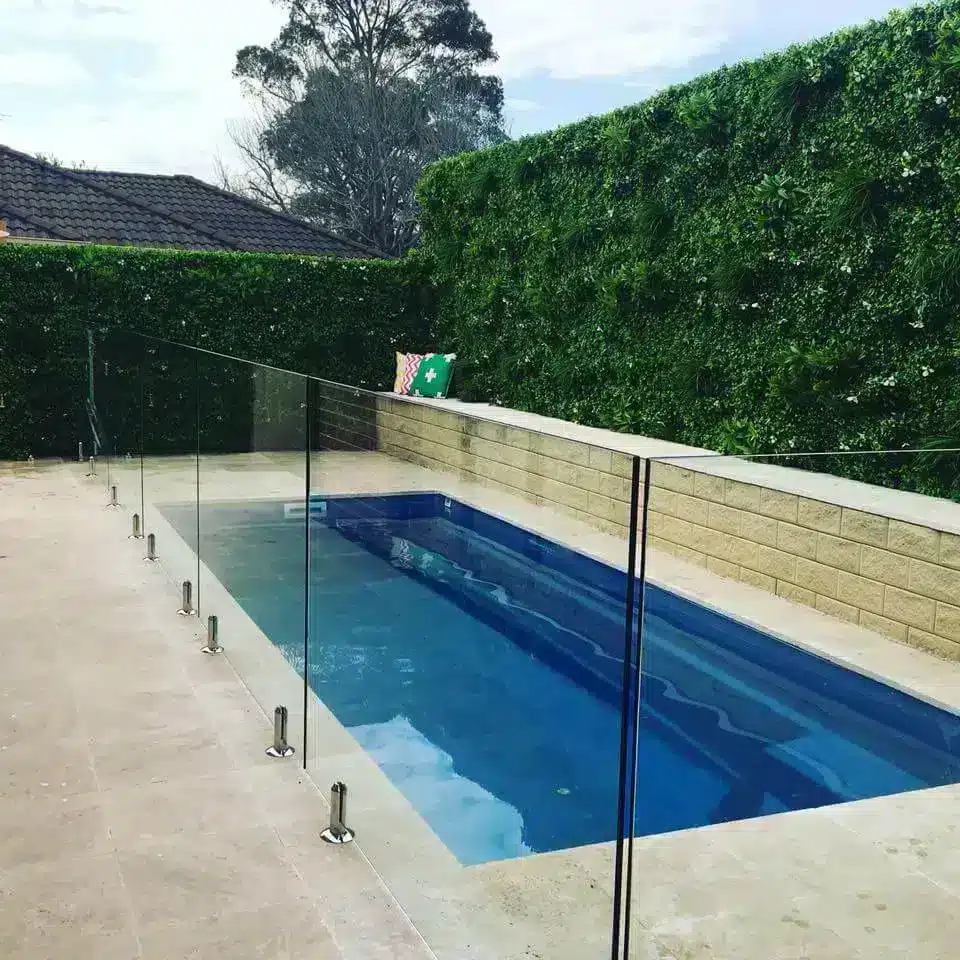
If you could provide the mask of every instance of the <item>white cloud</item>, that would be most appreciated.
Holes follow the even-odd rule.
[[[542,109],[542,104],[536,101],[519,98],[508,98],[504,99],[504,105],[506,109],[518,112],[527,112],[536,111]]]
[[[42,51],[25,51],[19,52],[0,53],[0,88],[14,86],[28,86],[36,88],[52,88],[85,83],[89,81],[89,76],[74,59]]]
[[[473,6],[492,32],[500,60],[495,68],[506,80],[541,71],[560,79],[625,75],[656,68],[682,66],[694,58],[718,49],[735,31],[760,16],[760,0],[605,0],[522,0],[473,0]]]
[[[248,114],[239,83],[231,76],[236,50],[250,43],[269,43],[284,22],[283,10],[269,0],[2,0],[5,54],[0,55],[0,141],[25,151],[50,153],[68,162],[84,161],[98,167],[156,172],[188,172],[212,178],[214,154],[233,155],[225,123]],[[494,68],[508,81],[540,72],[558,78],[618,76],[678,65],[713,50],[759,15],[759,0],[527,0],[472,0],[474,9],[486,20],[501,58]],[[538,104],[520,99],[507,102],[512,111],[533,111]]]
[[[103,168],[157,172],[188,172],[211,179],[215,153],[231,153],[225,122],[247,114],[239,82],[231,76],[236,52],[243,45],[270,42],[283,22],[282,12],[268,0],[3,0],[4,41],[13,67],[0,58],[0,78],[20,72],[21,80],[14,88],[0,79],[0,114],[8,115],[0,124],[0,141],[25,151],[50,153],[67,162],[84,162]]]

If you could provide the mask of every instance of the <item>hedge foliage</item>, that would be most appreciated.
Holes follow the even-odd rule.
[[[0,459],[75,454],[77,441],[90,436],[83,403],[87,393],[87,328],[98,329],[98,406],[121,451],[135,449],[130,398],[135,395],[136,367],[144,361],[144,342],[116,331],[138,332],[368,388],[385,387],[393,381],[393,347],[426,348],[433,300],[418,261],[370,261],[236,253],[201,253],[87,246],[5,244],[0,248]],[[297,392],[292,378],[208,358],[201,369],[211,449],[237,449],[258,439],[257,404],[268,395]],[[194,356],[171,346],[152,346],[146,363],[148,415],[145,433],[154,453],[176,452],[190,442],[196,377]]]
[[[951,1],[894,13],[889,18],[700,77],[630,108],[434,165],[421,182],[423,252],[441,292],[438,320],[440,345],[474,360],[467,378],[473,396],[576,421],[734,452],[880,449],[960,441],[960,317],[960,2]],[[892,481],[930,491],[958,486],[952,465],[930,457],[900,458]],[[861,457],[848,471],[871,478],[884,472]]]
[[[139,331],[365,387],[383,387],[391,380],[393,348],[455,350],[465,361],[458,376],[461,394],[577,421],[737,453],[930,448],[928,455],[834,460],[837,472],[960,498],[960,459],[935,450],[960,444],[960,0],[945,0],[751,62],[725,68],[609,115],[442,162],[429,169],[420,186],[422,249],[398,262],[60,246],[0,245],[0,458],[71,453],[85,434],[86,328]],[[296,388],[272,373],[256,377],[202,370],[203,400],[220,450],[281,441],[282,430],[267,411],[296,409]],[[189,446],[189,361],[159,346],[151,357],[147,396],[157,453]],[[112,337],[114,384],[122,387],[142,359],[140,348]],[[107,403],[119,446],[132,447],[133,424]]]

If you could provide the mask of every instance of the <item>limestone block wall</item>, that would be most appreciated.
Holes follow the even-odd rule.
[[[434,469],[452,471],[465,479],[502,489],[537,504],[546,505],[609,532],[626,537],[628,527],[632,459],[629,455],[522,428],[475,419],[435,407],[382,398],[377,414],[378,449]]]
[[[954,534],[839,505],[666,464],[655,464],[651,491],[649,544],[722,576],[739,580],[917,647],[960,660],[960,537]]]
[[[763,483],[742,482],[709,472],[708,463],[699,468],[654,462],[649,513],[649,545],[723,577],[741,581],[908,644],[960,660],[960,536],[947,530],[911,523],[856,507],[778,490],[765,469]],[[605,531],[627,538],[632,455],[596,445],[505,423],[477,419],[438,405],[412,403],[381,394],[373,404],[330,396],[325,401],[333,433],[355,439],[359,445],[504,490],[529,501],[556,509]]]

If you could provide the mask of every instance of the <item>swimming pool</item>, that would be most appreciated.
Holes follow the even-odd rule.
[[[317,497],[311,505],[310,685],[461,862],[471,864],[613,840],[616,830],[625,573],[439,494],[420,493],[369,497]],[[644,835],[893,793],[960,781],[960,718],[656,587],[647,585],[638,756],[637,834]],[[296,668],[303,670],[303,521],[281,503],[215,504],[200,514],[204,561]],[[170,506],[164,511],[177,526],[179,510]]]

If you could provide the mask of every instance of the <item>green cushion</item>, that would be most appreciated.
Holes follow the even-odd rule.
[[[441,398],[446,397],[452,375],[454,362],[456,358],[456,354],[427,354],[422,359],[410,387],[410,395],[417,397]]]

